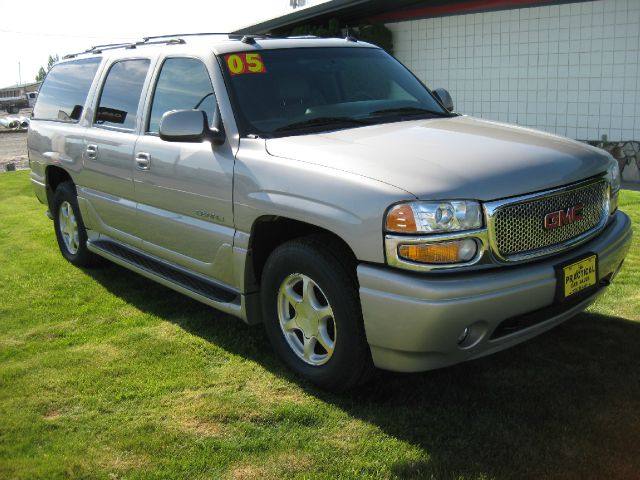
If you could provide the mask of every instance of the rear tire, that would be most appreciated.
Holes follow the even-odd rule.
[[[101,261],[100,257],[87,249],[87,233],[79,210],[75,185],[70,181],[66,181],[58,185],[53,195],[52,204],[52,213],[54,221],[54,227],[59,248],[64,258],[74,265],[81,267],[90,267],[98,265]]]
[[[269,257],[263,270],[261,294],[264,324],[271,344],[284,363],[297,374],[321,388],[334,391],[345,391],[368,380],[373,372],[370,350],[366,341],[355,273],[355,262],[337,248],[332,247],[331,239],[324,236],[313,236],[291,241],[279,246]]]

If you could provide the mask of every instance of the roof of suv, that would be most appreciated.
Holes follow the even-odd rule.
[[[111,52],[121,55],[123,51],[129,51],[144,47],[144,49],[161,50],[170,49],[176,46],[182,46],[182,49],[193,47],[198,49],[207,48],[219,55],[250,50],[258,50],[292,48],[337,47],[357,47],[380,48],[373,45],[351,37],[343,38],[321,38],[312,36],[276,38],[254,35],[222,34],[180,34],[155,37],[147,37],[138,42],[116,44],[98,45],[82,52],[66,55],[62,59],[70,59]]]

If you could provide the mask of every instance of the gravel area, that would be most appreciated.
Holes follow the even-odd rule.
[[[27,130],[13,131],[0,127],[0,172],[7,170],[7,166],[15,165],[15,169],[29,169],[26,142],[27,134]],[[5,112],[0,112],[0,117],[17,116],[22,116],[29,117],[31,113],[31,109],[22,109],[18,115],[11,115]]]

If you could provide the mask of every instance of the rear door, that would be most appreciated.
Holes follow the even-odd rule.
[[[165,59],[155,80],[145,128],[136,145],[134,178],[136,199],[138,204],[137,235],[143,240],[140,248],[155,255],[228,284],[232,283],[231,253],[234,232],[232,202],[232,187],[234,156],[229,141],[217,147],[208,141],[196,143],[175,143],[163,141],[158,134],[161,117],[167,111],[181,109],[202,109],[212,123],[216,109],[216,98],[207,66],[199,58],[183,57],[171,57]]]
[[[109,66],[99,93],[91,127],[86,132],[84,151],[84,165],[82,177],[82,196],[88,200],[92,210],[92,217],[96,224],[92,228],[124,242],[137,246],[139,242],[133,234],[136,222],[136,210],[133,181],[133,156],[140,120],[139,110],[144,102],[144,94],[147,87],[151,62],[151,58],[129,58],[116,60]]]

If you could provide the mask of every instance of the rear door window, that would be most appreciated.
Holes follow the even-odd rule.
[[[105,80],[98,105],[95,122],[96,125],[114,127],[120,129],[131,130],[135,129],[137,112],[141,94],[150,63],[148,59],[121,60],[112,65]]]
[[[96,72],[101,62],[101,57],[75,60],[56,65],[49,71],[37,97],[37,101],[34,108],[33,115],[35,119],[60,121],[74,123],[78,122],[81,117],[86,100]]]
[[[164,112],[181,109],[195,109],[204,111],[210,123],[213,119],[216,102],[209,74],[205,66],[201,61],[191,58],[169,58],[164,63],[157,81],[152,104],[149,125],[147,131],[151,133],[158,133],[160,121]]]

